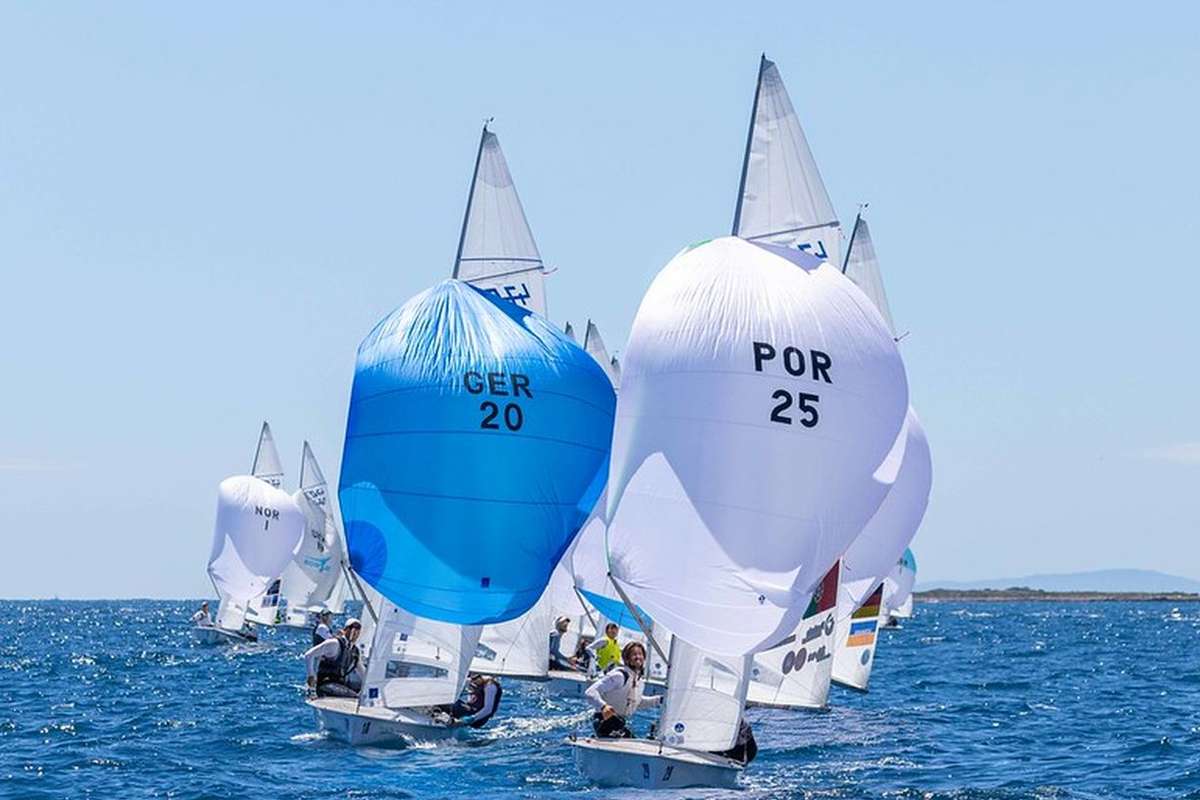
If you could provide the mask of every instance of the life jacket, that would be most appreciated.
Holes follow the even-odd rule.
[[[343,682],[348,675],[353,672],[358,662],[358,650],[356,646],[350,644],[344,635],[340,633],[335,636],[340,647],[336,658],[322,658],[318,664],[317,678],[319,683],[334,681]]]
[[[607,672],[609,668],[615,664],[621,664],[621,649],[617,642],[606,637],[605,642],[602,646],[596,649],[597,669],[602,672]]]
[[[478,713],[485,706],[486,690],[487,685],[494,685],[496,689],[495,702],[491,712],[484,716],[476,719],[469,726],[473,728],[482,728],[499,709],[503,691],[501,684],[493,679],[489,680],[479,685],[469,684],[469,693],[466,705],[472,715]]]

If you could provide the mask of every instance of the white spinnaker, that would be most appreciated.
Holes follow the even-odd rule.
[[[860,213],[856,219],[848,247],[844,269],[844,273],[859,286],[872,301],[887,323],[889,329],[895,334],[895,326],[886,294],[873,242],[867,222]]]
[[[742,179],[732,234],[751,240],[798,248],[841,267],[841,247],[839,223],[801,126],[776,66],[764,56],[761,61],[751,123],[743,166]]]
[[[264,420],[260,433],[260,437],[256,450],[252,466],[251,475],[262,480],[277,489],[282,487],[284,476],[284,470],[268,423]]]
[[[589,320],[586,328],[583,348],[586,352],[594,358],[602,367],[612,383],[615,389],[619,389],[620,375],[619,366],[614,358],[609,355],[595,323]]]
[[[685,250],[660,272],[641,303],[629,341],[617,414],[608,490],[608,561],[613,575],[635,603],[679,637],[709,653],[739,655],[769,647],[791,633],[799,623],[815,585],[875,512],[890,487],[875,475],[901,427],[908,401],[904,369],[893,339],[869,301],[835,266],[796,251],[725,237]]]
[[[410,708],[452,703],[457,699],[465,683],[471,659],[479,639],[481,628],[477,626],[463,626],[417,617],[385,600],[380,611],[380,619],[373,632],[366,680],[360,695],[363,705],[381,705],[391,708]]]
[[[896,565],[916,533],[927,508],[932,481],[932,467],[929,445],[919,420],[910,406],[902,433],[897,438],[898,445],[888,457],[899,461],[898,471],[890,491],[872,518],[851,544],[842,558],[841,600],[838,605],[847,614],[861,605]]]
[[[669,745],[703,751],[723,751],[733,746],[738,732],[750,675],[751,656],[723,657],[705,653],[675,636],[670,649],[670,674],[660,720],[660,737]]]
[[[208,570],[224,606],[226,599],[243,608],[265,591],[291,559],[303,536],[305,523],[303,515],[289,495],[252,476],[235,476],[221,482],[218,493],[217,516]]]
[[[485,125],[482,134],[458,251],[453,276],[544,316],[546,312],[543,264],[497,138]]]
[[[513,620],[483,627],[470,668],[472,672],[536,679],[546,677],[548,673],[549,655],[549,637],[554,624],[554,617],[549,589],[529,611]]]

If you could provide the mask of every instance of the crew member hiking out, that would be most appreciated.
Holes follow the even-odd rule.
[[[350,618],[342,629],[333,637],[314,646],[304,653],[308,686],[314,688],[318,696],[356,697],[362,685],[362,667],[356,642],[361,632],[361,622],[355,618]]]
[[[633,734],[626,725],[628,720],[638,709],[660,704],[662,697],[643,697],[646,652],[644,646],[636,641],[627,644],[621,654],[624,663],[616,665],[587,688],[585,694],[590,705],[597,710],[593,715],[593,726],[596,736],[604,738],[632,738]]]

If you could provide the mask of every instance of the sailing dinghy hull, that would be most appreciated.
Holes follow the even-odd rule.
[[[460,736],[465,729],[461,727],[452,727],[434,722],[430,717],[414,709],[392,709],[360,706],[356,698],[309,698],[306,702],[316,713],[321,729],[328,732],[331,737],[355,746],[404,747],[419,743],[446,741]]]
[[[736,788],[743,768],[741,764],[720,756],[670,747],[654,740],[580,738],[567,741],[574,749],[577,768],[586,779],[602,787],[627,787],[649,789],[677,789],[693,787]]]
[[[191,632],[193,639],[197,644],[208,645],[213,645],[247,643],[257,643],[257,637],[249,637],[239,632],[226,630],[215,626],[193,626]]]

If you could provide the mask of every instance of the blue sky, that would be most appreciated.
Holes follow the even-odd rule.
[[[1200,437],[1194,245],[1200,201],[1197,6],[1179,3],[1149,14],[1106,3],[807,4],[794,2],[731,3],[455,5],[260,3],[245,5],[126,3],[114,7],[0,4],[0,521],[6,534],[0,596],[195,596],[211,591],[204,571],[219,479],[248,469],[261,419],[270,419],[294,485],[302,438],[309,438],[328,475],[336,476],[355,347],[376,320],[450,272],[481,120],[492,115],[544,258],[559,269],[548,285],[551,319],[596,322],[618,352],[645,287],[681,245],[729,231],[759,52],[778,62],[834,201],[846,223],[865,200],[908,366],[913,398],[933,446],[936,489],[916,546],[923,581],[1137,566],[1200,578]]]

